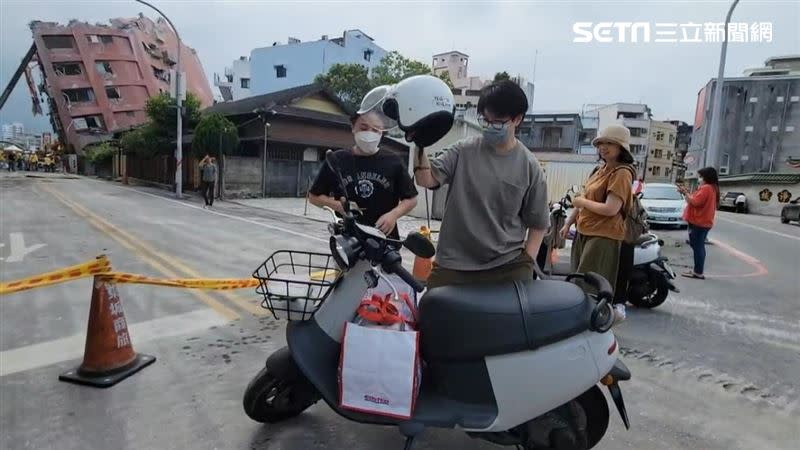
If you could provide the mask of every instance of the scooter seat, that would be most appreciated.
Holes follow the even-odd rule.
[[[573,336],[588,329],[593,308],[592,302],[580,288],[574,284],[561,281],[543,280],[532,280],[523,282],[478,285],[446,286],[430,290],[421,300],[419,329],[421,333],[421,346],[423,357],[430,361],[447,361],[470,360],[483,357],[532,350]]]

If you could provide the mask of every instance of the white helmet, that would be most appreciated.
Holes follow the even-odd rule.
[[[384,85],[374,88],[366,94],[357,112],[359,115],[376,111],[384,124],[384,130],[398,127],[406,133],[406,140],[422,147],[431,145],[443,137],[451,129],[454,119],[454,98],[451,90],[441,79],[428,75],[411,76],[394,85]]]
[[[437,77],[429,75],[419,75],[410,77],[401,81],[392,87],[387,97],[382,103],[383,114],[390,118],[396,120],[401,130],[405,132],[407,141],[412,141],[422,148],[433,144],[446,135],[453,125],[455,109],[453,93],[446,83]]]

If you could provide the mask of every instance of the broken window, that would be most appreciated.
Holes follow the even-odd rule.
[[[42,36],[45,46],[49,49],[69,49],[74,48],[74,38],[70,35],[51,35],[47,36]]]
[[[82,73],[81,67],[80,63],[53,63],[53,69],[56,73],[57,76],[66,76],[81,75]]]
[[[100,38],[100,42],[104,44],[112,44],[113,42],[113,36],[109,35],[100,35],[99,38]]]
[[[63,95],[72,103],[80,103],[91,102],[95,100],[94,92],[92,88],[80,88],[76,89],[67,89],[63,90]]]
[[[276,71],[276,77],[279,78],[286,78],[287,74],[287,70],[285,66],[283,65],[276,65],[274,67]]]
[[[373,53],[373,50],[369,49],[368,49],[363,52],[363,57],[365,61],[371,61],[371,57]]]
[[[109,100],[113,101],[116,100],[120,100],[121,98],[119,91],[116,87],[106,87],[105,90],[107,96]]]
[[[105,77],[109,77],[113,75],[113,70],[110,62],[106,61],[97,61],[95,65],[97,72],[101,75]]]
[[[169,74],[164,70],[158,68],[154,66],[150,66],[152,67],[154,76],[158,79],[167,82],[171,81],[170,80]]]
[[[104,124],[101,116],[97,115],[98,116],[90,116],[76,117],[73,121],[73,127],[77,130],[82,131],[80,130],[100,129],[100,130],[104,129]]]

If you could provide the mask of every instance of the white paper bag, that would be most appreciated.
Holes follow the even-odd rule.
[[[407,419],[412,416],[419,388],[420,366],[418,346],[418,331],[398,331],[360,326],[353,323],[346,323],[340,358],[339,377],[339,388],[340,406],[344,409],[402,419]]]

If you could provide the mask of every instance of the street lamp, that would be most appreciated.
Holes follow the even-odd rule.
[[[722,111],[724,75],[728,40],[729,36],[728,27],[732,14],[740,0],[734,0],[729,9],[725,20],[724,29],[725,36],[722,45],[718,74],[712,108],[712,115],[709,133],[709,138],[706,147],[704,162],[703,166],[711,166],[717,168],[719,161],[719,132],[721,125],[723,111]]]
[[[182,45],[180,37],[176,28],[169,18],[161,11],[151,4],[143,0],[134,0],[151,8],[163,17],[169,24],[176,36],[177,42],[176,75],[175,84],[176,88],[175,97],[176,95],[177,117],[176,144],[175,157],[176,161],[175,184],[175,193],[177,198],[182,198],[182,109],[181,86],[181,53]]]

